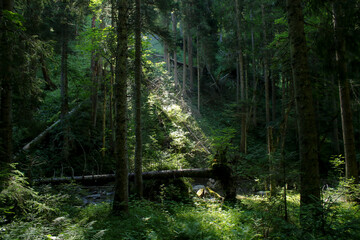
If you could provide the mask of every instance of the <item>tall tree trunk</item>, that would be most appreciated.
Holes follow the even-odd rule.
[[[186,38],[185,27],[183,30],[183,73],[182,94],[184,98],[186,94],[186,77],[187,73],[186,56]]]
[[[334,14],[335,16],[334,21],[335,33],[336,53],[336,57],[338,76],[339,92],[341,113],[342,127],[344,145],[345,159],[345,170],[346,178],[349,179],[354,178],[356,184],[358,181],[358,168],[356,160],[355,140],[354,135],[353,123],[352,116],[350,94],[350,84],[347,75],[346,50],[346,41],[344,35],[344,30],[346,25],[345,18],[345,12],[342,5],[343,3],[340,1],[335,1],[334,6]]]
[[[110,145],[112,149],[112,154],[115,155],[115,135],[114,116],[114,82],[115,74],[114,67],[112,63],[110,63],[110,70],[111,74],[110,81],[110,88],[109,111],[109,123],[111,131]]]
[[[241,110],[241,133],[240,148],[240,152],[247,154],[246,153],[246,139],[247,135],[246,130],[246,117],[245,96],[245,87],[244,70],[243,49],[241,38],[241,18],[240,13],[241,15],[240,7],[243,7],[242,6],[239,1],[241,0],[235,0],[236,15],[237,27],[237,31],[238,53],[238,58],[240,82],[240,88]]]
[[[128,188],[128,166],[127,143],[127,71],[128,41],[127,43],[128,33],[127,25],[128,15],[128,0],[118,0],[118,4],[117,7],[118,11],[117,34],[116,65],[115,74],[116,74],[115,87],[116,111],[116,141],[115,146],[116,156],[115,154],[116,162],[116,169],[115,192],[113,206],[113,214],[118,215],[124,212],[128,212],[128,203],[129,199]]]
[[[169,45],[167,41],[165,39],[164,42],[164,61],[165,59],[167,69],[170,74],[171,69],[170,64],[170,58]],[[169,20],[167,14],[164,14],[163,19],[166,30],[168,30],[169,24]]]
[[[257,82],[256,74],[255,55],[255,51],[254,34],[254,30],[253,28],[254,24],[251,24],[251,35],[252,53],[252,65],[253,83],[253,91],[252,104],[253,110],[252,108],[253,124],[255,128],[257,125],[257,95],[256,97],[257,89]],[[252,13],[250,16],[250,17],[252,21]]]
[[[172,12],[172,29],[173,33],[174,47],[173,53],[174,61],[174,76],[175,86],[177,89],[179,84],[178,80],[178,76],[177,61],[177,52],[176,54],[177,48],[176,44],[177,36],[177,32],[176,25],[177,25],[175,12]]]
[[[193,45],[191,33],[190,28],[190,24],[189,24],[188,41],[188,52],[189,74],[189,81],[190,95],[192,94],[193,88],[194,83],[192,82],[194,81],[193,78],[194,75],[193,70]]]
[[[307,217],[307,214],[317,218],[319,211],[309,211],[308,207],[314,205],[316,210],[320,210],[320,188],[318,146],[317,132],[315,118],[314,105],[312,94],[312,85],[309,73],[307,58],[307,51],[306,40],[304,30],[304,20],[301,5],[301,0],[287,0],[288,31],[289,31],[291,59],[295,94],[296,105],[298,126],[299,142],[300,168],[301,168],[300,177],[300,197],[301,223],[306,230],[311,223]]]
[[[339,134],[338,119],[337,115],[338,115],[339,106],[337,100],[339,98],[335,92],[332,92],[330,96],[331,97],[333,112],[334,117],[335,115],[333,122],[333,127],[332,142],[334,153],[338,155],[339,153],[340,155],[340,149]],[[332,78],[332,83],[336,85],[335,80],[333,75]]]
[[[114,92],[115,72],[114,65],[115,64],[112,60],[110,63],[110,70],[111,74],[110,81],[110,89],[109,110],[109,120],[111,132],[111,136],[110,143],[112,149],[112,153],[115,157],[116,153],[115,146],[115,132],[114,117],[115,113]],[[115,30],[116,28],[116,0],[111,0],[111,25]]]
[[[61,117],[63,136],[63,147],[62,151],[63,155],[63,162],[70,165],[68,160],[69,156],[69,136],[70,132],[68,118],[67,120],[67,115],[69,111],[68,98],[68,48],[67,23],[63,23],[61,31],[61,39],[62,43],[61,48],[61,80],[60,78],[61,86]],[[65,0],[63,4],[66,4]]]
[[[197,94],[198,96],[197,100],[198,110],[200,114],[200,51],[201,47],[200,49],[199,36],[199,32],[197,32],[197,78],[198,92]]]
[[[272,75],[273,75],[271,80],[272,86],[271,85],[272,99],[272,121],[275,121],[276,119],[276,78],[273,73]]]
[[[142,169],[142,145],[141,122],[141,72],[142,74],[141,65],[141,13],[140,8],[141,4],[141,0],[136,0],[135,5],[135,134],[136,138],[135,157],[135,187],[136,193],[140,199],[143,195],[143,190]]]
[[[91,54],[91,78],[92,82],[91,93],[91,101],[92,105],[91,118],[91,123],[93,128],[97,127],[96,126],[97,117],[98,93],[98,88],[99,78],[98,80],[99,72],[99,53],[98,55],[94,49]],[[96,18],[94,15],[92,18],[92,22],[91,27],[94,32],[96,27],[95,22]]]
[[[13,74],[11,67],[13,60],[11,51],[12,47],[12,42],[8,40],[7,36],[7,32],[2,30],[0,33],[0,49],[1,53],[0,66],[0,170],[3,174],[0,174],[0,192],[1,192],[3,185],[4,178],[4,173],[8,173],[9,169],[9,165],[12,161],[12,135],[13,137],[12,128],[12,96]],[[3,17],[2,12],[4,10],[13,11],[13,0],[3,0],[2,7],[0,3],[0,22],[3,21]]]
[[[106,146],[106,118],[107,100],[107,88],[106,73],[105,68],[104,66],[103,75],[103,97],[102,116],[102,161],[103,159],[101,166],[105,162],[106,152],[107,151]]]
[[[267,37],[265,17],[265,12],[264,5],[261,5],[262,14],[263,40],[264,62],[264,70],[265,92],[265,98],[266,120],[266,126],[267,132],[266,136],[267,142],[267,150],[269,162],[269,169],[270,175],[269,179],[270,189],[270,194],[272,197],[275,193],[275,183],[273,173],[274,175],[273,158],[273,145],[272,128],[270,125],[271,118],[270,115],[270,84],[268,64],[268,51],[266,50],[267,44]]]

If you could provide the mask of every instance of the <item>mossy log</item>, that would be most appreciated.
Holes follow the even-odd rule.
[[[199,177],[207,178],[214,177],[213,170],[208,168],[202,169],[196,168],[194,169],[167,170],[144,172],[142,173],[143,179],[169,179],[174,178],[172,179],[183,177],[188,177],[192,178]],[[101,175],[89,175],[85,176],[63,177],[51,178],[41,179],[37,179],[32,182],[35,184],[59,184],[73,182],[71,181],[77,182],[83,185],[94,185],[103,184],[115,181],[115,174],[105,174]],[[134,180],[134,172],[129,175],[129,180],[132,181]]]

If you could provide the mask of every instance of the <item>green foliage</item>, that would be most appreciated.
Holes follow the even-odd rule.
[[[87,216],[83,217],[75,217],[79,211],[75,205],[82,206],[82,201],[79,194],[80,192],[78,186],[70,184],[61,186],[55,191],[49,186],[42,186],[38,192],[28,186],[28,184],[22,173],[17,170],[13,170],[7,177],[8,180],[0,194],[0,239],[9,240],[15,239],[19,240],[62,239],[102,239],[103,231],[97,231],[93,230],[94,220],[90,221]]]
[[[91,215],[90,219],[103,219],[94,224],[96,229],[106,229],[104,238],[109,240],[114,239],[213,239],[261,239],[251,227],[253,220],[248,213],[232,207],[226,207],[222,206],[218,203],[214,203],[198,200],[195,205],[182,204],[170,202],[163,204],[159,204],[146,201],[135,201],[130,203],[130,212],[128,216],[120,218],[116,217],[107,217],[104,213],[109,213],[110,208],[108,204],[95,205],[87,207],[83,212],[86,211],[86,215]]]

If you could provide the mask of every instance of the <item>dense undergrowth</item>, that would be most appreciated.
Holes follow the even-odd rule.
[[[138,200],[130,200],[130,214],[116,217],[111,215],[111,203],[107,202],[84,205],[82,198],[86,193],[78,185],[70,184],[53,187],[46,185],[34,188],[29,187],[23,175],[15,169],[9,176],[9,181],[0,194],[0,239],[8,240],[73,239],[166,239],[256,239],[356,239],[360,234],[360,206],[355,202],[346,202],[344,198],[345,194],[349,195],[350,190],[355,198],[359,194],[344,183],[335,189],[328,188],[323,190],[323,203],[321,207],[321,215],[318,220],[311,223],[314,227],[313,231],[303,231],[299,224],[299,193],[289,191],[287,198],[287,220],[285,220],[284,203],[281,195],[269,199],[265,196],[238,196],[237,202],[227,203],[217,199],[192,197],[186,201],[173,201],[165,196],[167,191],[160,192],[158,201]]]

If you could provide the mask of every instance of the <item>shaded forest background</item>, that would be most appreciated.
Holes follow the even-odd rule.
[[[154,0],[131,1],[121,0],[45,0],[23,1],[3,0],[0,4],[0,98],[0,204],[0,233],[5,237],[23,231],[11,225],[20,221],[29,222],[29,212],[35,211],[34,218],[47,222],[67,211],[78,199],[66,199],[58,212],[40,207],[56,203],[56,193],[73,194],[80,191],[77,185],[66,185],[59,189],[30,188],[27,182],[47,178],[108,174],[115,174],[115,196],[112,204],[88,206],[82,213],[86,222],[101,216],[107,224],[123,224],[127,230],[140,222],[124,223],[121,217],[109,219],[101,211],[114,217],[125,213],[152,214],[181,224],[191,222],[190,218],[183,219],[177,215],[166,215],[164,208],[177,213],[200,211],[206,218],[210,203],[203,201],[193,208],[175,203],[161,207],[141,199],[149,193],[148,183],[142,179],[142,172],[201,168],[226,169],[220,175],[231,176],[231,183],[223,179],[223,188],[232,188],[232,192],[223,191],[226,202],[230,200],[227,213],[217,211],[219,232],[229,217],[245,222],[247,227],[239,228],[239,223],[232,222],[237,230],[223,238],[259,239],[263,238],[304,239],[350,239],[359,235],[358,203],[359,199],[358,177],[360,131],[359,82],[360,2],[356,0],[303,1],[191,0],[176,1]],[[188,197],[188,192],[174,183],[154,182],[163,188],[157,192],[157,200],[164,204],[164,200],[179,202]],[[75,231],[81,240],[96,236],[113,239],[102,230],[110,228],[99,223],[93,231],[70,217],[62,226],[66,229],[73,223],[79,224]],[[195,234],[205,229],[179,233],[180,227],[167,233],[175,239],[204,239],[208,236],[219,237],[218,232],[207,232],[202,238]],[[265,202],[247,198],[260,191],[267,197]],[[146,232],[144,239],[167,239],[157,231],[157,238]],[[250,219],[260,219],[261,226],[250,225]],[[128,173],[134,173],[135,183],[128,183]],[[213,207],[227,208],[220,199]],[[190,184],[191,180],[185,178],[181,184]],[[269,213],[260,217],[256,213]],[[155,228],[155,221],[149,229]],[[138,236],[130,239],[143,239]]]

